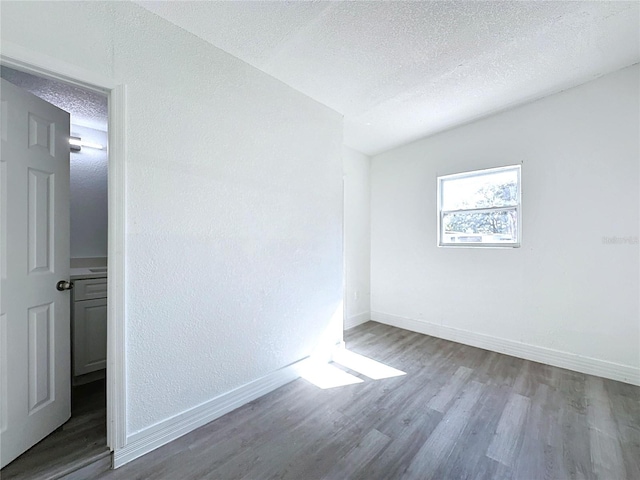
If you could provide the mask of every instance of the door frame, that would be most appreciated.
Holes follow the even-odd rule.
[[[126,189],[126,84],[95,73],[58,59],[3,40],[0,52],[0,64],[28,73],[88,89],[108,96],[108,250],[107,337],[107,445],[112,453],[126,446],[126,305],[125,301],[126,275]]]

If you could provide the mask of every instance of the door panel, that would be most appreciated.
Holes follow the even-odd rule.
[[[51,157],[55,157],[55,123],[49,121],[39,117],[29,111],[28,135],[29,141],[29,148],[40,148],[49,153]]]
[[[0,201],[2,249],[0,267],[0,360],[0,467],[5,465],[64,423],[70,416],[70,293],[56,291],[57,280],[69,280],[69,114],[5,81],[1,80],[1,94]]]
[[[28,376],[29,394],[29,414],[51,402],[53,398],[53,381],[54,363],[52,343],[52,334],[54,330],[52,310],[53,304],[29,308],[28,342],[29,346],[28,358],[29,368]]]
[[[52,187],[53,179],[50,173],[28,168],[28,239],[29,261],[29,274],[40,273],[52,270],[50,249],[55,243],[51,237],[53,220],[51,216],[54,201]]]

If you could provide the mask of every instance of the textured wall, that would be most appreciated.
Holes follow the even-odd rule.
[[[345,329],[370,320],[370,157],[344,146],[343,151],[345,204],[344,209],[345,274]]]
[[[608,244],[602,237],[639,237],[639,152],[640,136],[639,107],[639,69],[636,65],[567,91],[379,155],[372,160],[372,311],[385,313],[608,361],[636,368],[640,362],[639,279],[639,244]],[[436,176],[522,162],[523,237],[520,249],[436,248]]]
[[[107,227],[108,223],[107,194],[107,181],[108,161],[106,148],[101,150],[84,147],[80,152],[72,152],[70,157],[70,209],[71,231],[71,258],[100,257],[107,257]],[[107,132],[71,125],[71,135],[80,137],[85,141],[107,145]]]
[[[127,83],[127,270],[126,301],[128,433],[138,431],[298,360],[314,351],[320,337],[329,343],[341,339],[340,326],[329,321],[342,302],[342,121],[339,115],[298,92],[134,4],[122,2],[2,2],[2,39]]]

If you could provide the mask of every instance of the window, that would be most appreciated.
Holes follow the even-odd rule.
[[[520,205],[521,199],[520,179],[521,169],[519,165],[463,173],[438,177],[438,246],[508,247],[520,247],[521,217]]]

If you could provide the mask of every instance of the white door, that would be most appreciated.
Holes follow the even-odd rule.
[[[69,114],[1,79],[0,162],[0,279],[0,467],[4,466],[67,421],[70,416],[70,294],[68,290],[58,292],[56,285],[59,280],[69,280]]]

